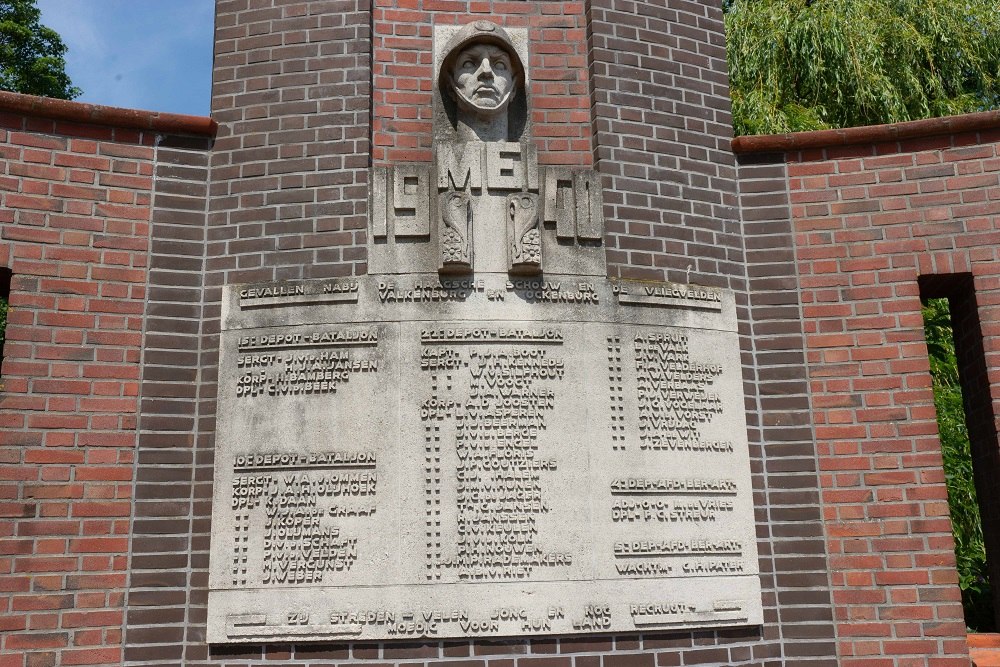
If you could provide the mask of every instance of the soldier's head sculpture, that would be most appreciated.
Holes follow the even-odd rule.
[[[462,138],[486,141],[503,141],[508,139],[511,104],[519,95],[524,86],[524,67],[509,35],[503,28],[488,21],[481,20],[467,24],[448,41],[438,78],[443,98],[453,102],[456,126]]]

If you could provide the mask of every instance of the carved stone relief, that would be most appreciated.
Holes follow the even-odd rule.
[[[603,276],[606,272],[603,248],[604,221],[600,178],[594,170],[539,166],[530,119],[530,82],[525,31],[509,30],[482,19],[460,27],[438,27],[435,32],[436,89],[434,123],[434,163],[430,166],[431,180],[426,179],[428,165],[395,165],[373,168],[369,260],[372,273],[401,273],[437,271],[443,275],[506,273],[513,275],[541,275],[543,264],[549,272]],[[530,231],[525,227],[529,201],[537,212]]]

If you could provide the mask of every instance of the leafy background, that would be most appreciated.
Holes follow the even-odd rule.
[[[73,85],[65,71],[67,48],[58,33],[40,23],[40,11],[36,5],[36,0],[0,0],[0,90],[4,90],[49,97],[72,99],[80,95],[81,91]]]
[[[944,462],[944,467],[963,605],[967,626],[972,630],[986,632],[995,631],[992,607],[991,589],[986,568],[986,554],[980,515],[974,483],[970,442],[967,429],[954,340],[947,298],[926,300],[923,310],[926,342],[928,347],[936,412]]]
[[[889,123],[986,110],[1000,105],[1000,7],[995,0],[723,0],[735,134],[766,134]]]

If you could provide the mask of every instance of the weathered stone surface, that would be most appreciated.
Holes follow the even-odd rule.
[[[557,238],[561,240],[602,241],[604,231],[603,205],[599,175],[592,170],[573,170],[562,167],[547,167],[545,171],[544,210],[544,221],[555,225]]]
[[[514,275],[538,275],[542,273],[541,232],[538,199],[536,194],[527,192],[513,193],[507,198],[508,248],[508,272]]]
[[[426,165],[400,165],[392,167],[393,181],[393,207],[394,233],[396,238],[411,237],[428,237],[430,232],[429,209],[430,198],[429,171]]]
[[[731,293],[679,285],[615,282],[570,276],[514,279],[499,275],[451,280],[428,274],[226,288],[222,342],[208,641],[310,640],[563,634],[756,624],[762,621],[734,302]],[[332,293],[356,303],[314,301]]]
[[[491,273],[517,275],[566,274],[603,277],[607,274],[603,240],[605,230],[600,176],[592,170],[549,167],[540,175],[537,148],[532,138],[528,96],[527,33],[524,29],[505,30],[485,20],[463,26],[434,26],[434,62],[440,78],[434,92],[434,162],[429,176],[422,165],[399,165],[373,168],[370,230],[368,249],[369,271],[374,274],[407,274],[437,271],[443,275],[482,275]]]

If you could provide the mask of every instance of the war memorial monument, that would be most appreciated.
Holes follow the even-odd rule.
[[[734,300],[729,291],[698,286],[606,279],[600,180],[592,171],[538,167],[529,120],[527,35],[480,19],[459,29],[436,29],[435,162],[431,165],[397,164],[373,172],[368,275],[339,280],[288,281],[224,287],[208,641],[214,642],[310,639],[377,639],[598,633],[761,623],[761,612]]]
[[[0,358],[0,667],[115,665],[134,667],[953,667],[985,667],[1000,636],[967,632],[933,394],[920,300],[948,298],[990,579],[1000,582],[1000,329],[1000,111],[884,126],[733,139],[721,7],[706,0],[515,2],[461,0],[217,0],[211,117],[181,116],[0,93],[0,292],[11,304]]]

